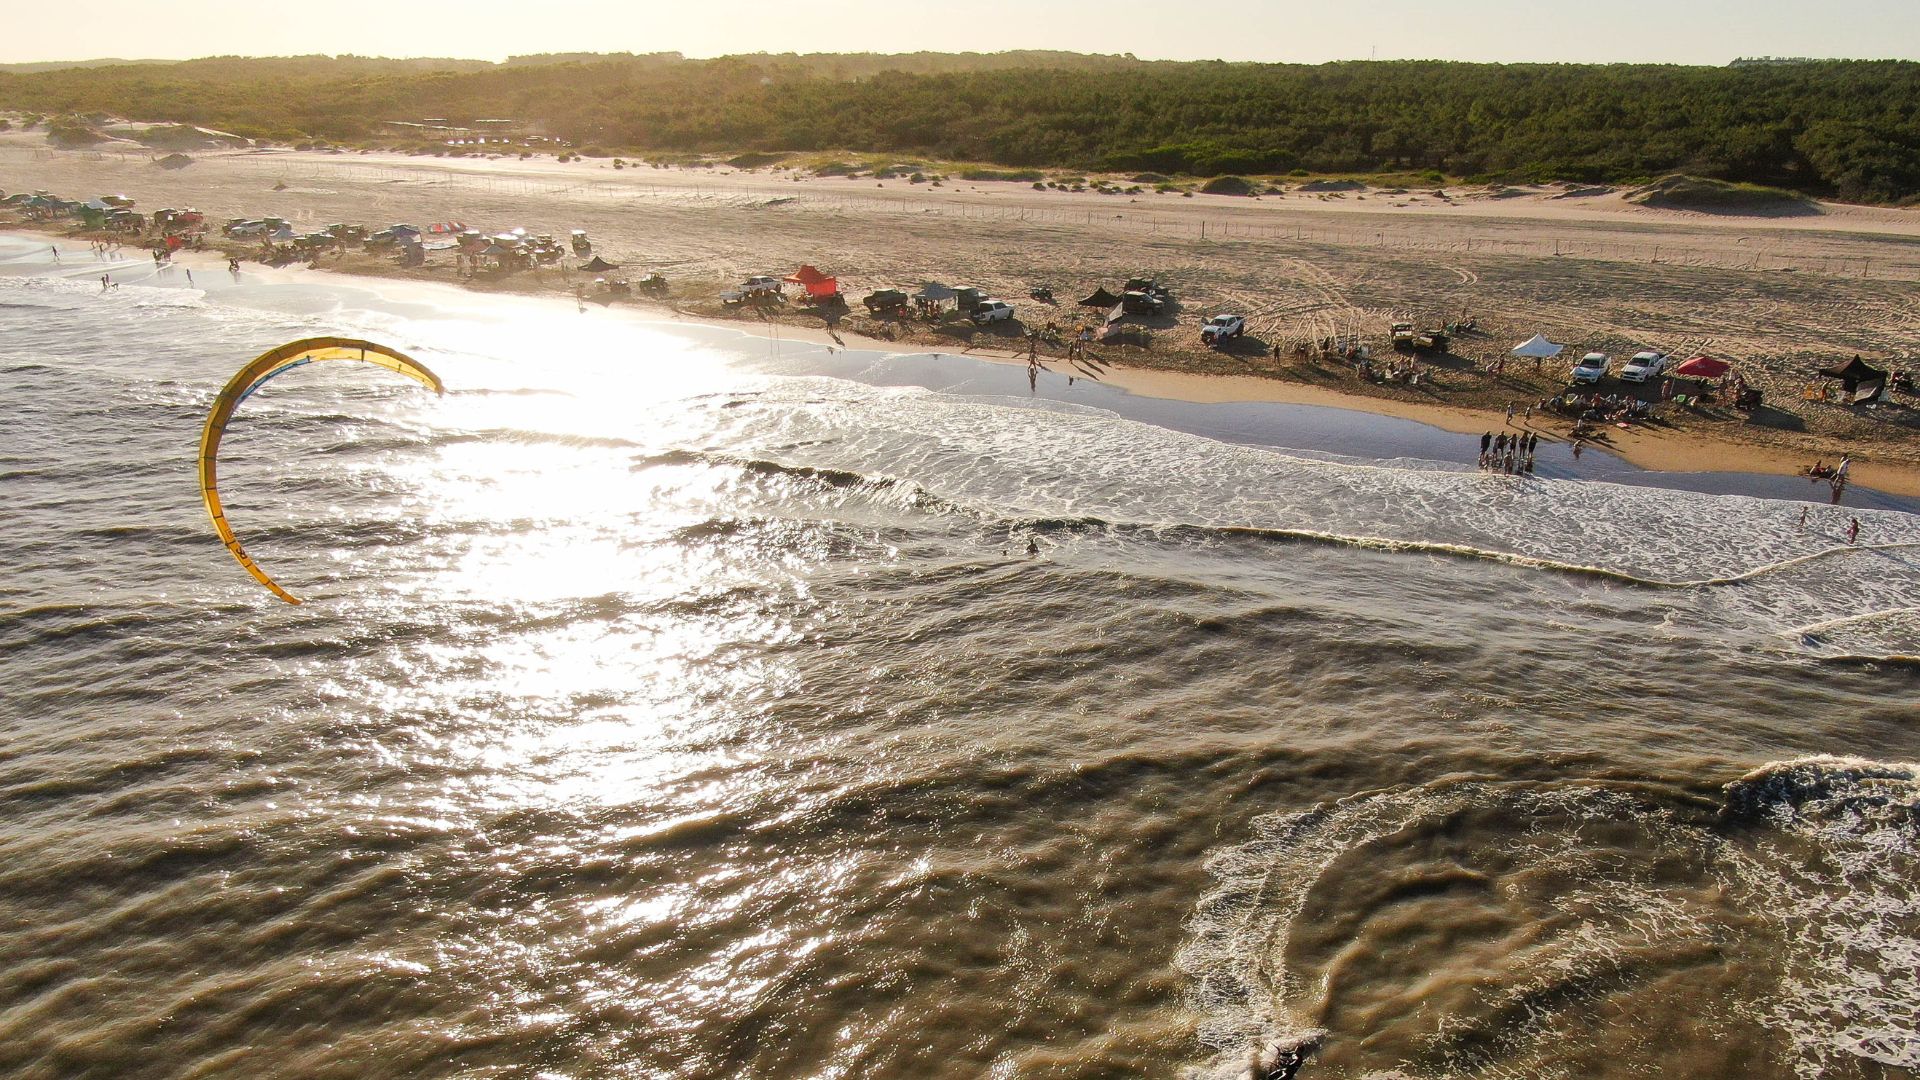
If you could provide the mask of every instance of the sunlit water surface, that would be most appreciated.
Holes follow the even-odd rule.
[[[1718,480],[1718,493],[1592,479],[1555,457],[1530,481],[1463,471],[1453,436],[1321,410],[1178,407],[968,359],[852,352],[535,302],[301,276],[282,284],[105,262],[0,239],[0,556],[0,1073],[8,1076],[989,1077],[1240,1076],[1273,1045],[1325,1033],[1302,1077],[1920,1076],[1920,734],[1916,734],[1920,519],[1882,496],[1835,509],[1725,493],[1791,491],[1763,478]],[[445,377],[446,396],[359,364],[303,368],[248,399],[225,440],[221,489],[248,550],[308,605],[280,605],[228,559],[204,518],[193,474],[200,422],[225,378],[269,345],[320,332],[368,336],[410,352]]]

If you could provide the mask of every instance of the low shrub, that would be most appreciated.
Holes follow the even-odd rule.
[[[1227,175],[1212,178],[1205,182],[1200,189],[1201,193],[1213,195],[1250,196],[1256,193],[1256,186],[1250,181],[1239,176]]]

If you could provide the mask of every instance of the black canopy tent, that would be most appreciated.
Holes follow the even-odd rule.
[[[1120,298],[1107,291],[1104,287],[1100,287],[1087,297],[1079,301],[1080,305],[1104,309],[1110,308],[1119,303]]]
[[[1870,400],[1878,396],[1886,385],[1887,372],[1873,367],[1857,355],[1849,361],[1819,371],[1820,376],[1841,380],[1848,401],[1854,403]]]
[[[900,308],[907,306],[910,299],[905,292],[895,289],[882,289],[869,294],[862,301],[868,309],[875,312]]]

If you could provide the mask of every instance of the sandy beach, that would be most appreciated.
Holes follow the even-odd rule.
[[[1173,287],[1177,310],[1093,351],[1085,373],[1140,393],[1194,401],[1284,401],[1371,410],[1466,433],[1503,427],[1505,404],[1527,405],[1563,390],[1568,360],[1591,348],[1621,357],[1643,348],[1725,356],[1767,394],[1767,408],[1749,415],[1724,406],[1664,407],[1659,425],[1605,429],[1607,448],[1648,469],[1796,473],[1814,459],[1853,455],[1856,481],[1899,494],[1920,494],[1920,421],[1910,407],[1857,408],[1801,399],[1813,369],[1856,352],[1883,364],[1913,352],[1920,302],[1920,212],[1811,203],[1804,213],[1759,217],[1647,209],[1614,192],[1566,188],[1430,191],[1296,191],[1258,198],[1040,191],[1025,183],[948,181],[940,185],[723,168],[613,168],[611,163],[270,151],[203,153],[183,170],[157,169],[145,152],[51,150],[31,133],[0,134],[0,191],[41,188],[75,196],[120,191],[146,209],[193,204],[213,220],[278,213],[304,230],[335,222],[459,221],[491,230],[517,226],[552,234],[583,227],[624,276],[660,271],[673,286],[666,308],[682,319],[763,321],[783,336],[828,332],[809,310],[739,311],[718,304],[719,290],[751,273],[785,273],[805,261],[837,274],[856,311],[836,326],[842,343],[857,335],[893,351],[949,351],[1026,363],[1022,327],[877,323],[856,302],[869,290],[933,280],[977,284],[1016,303],[1023,325],[1065,331],[1084,315],[1075,298],[1141,273]],[[1299,343],[1352,335],[1389,359],[1388,325],[1399,318],[1429,324],[1465,318],[1475,322],[1414,388],[1364,381],[1346,364],[1296,354]],[[453,281],[453,255],[441,251],[413,270],[367,254],[324,257],[322,269]],[[564,294],[586,279],[553,269],[466,282],[470,287]],[[1484,366],[1536,331],[1568,346],[1566,354],[1539,367],[1516,361],[1495,377]],[[1249,337],[1223,353],[1198,346],[1198,324],[1217,310],[1246,314]],[[1564,437],[1569,420],[1534,418],[1545,438]],[[1027,288],[1052,285],[1058,305],[1027,301]],[[1040,362],[1068,371],[1057,349],[1042,348]]]

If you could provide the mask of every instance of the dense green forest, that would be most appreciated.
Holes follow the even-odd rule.
[[[171,64],[0,74],[0,107],[51,115],[96,113],[207,125],[257,138],[379,143],[382,120],[510,118],[540,123],[553,136],[618,152],[810,151],[840,149],[1022,166],[1215,175],[1429,170],[1473,179],[1628,181],[1676,171],[1864,201],[1897,202],[1920,197],[1920,64],[1892,61],[1829,61],[1715,68],[1644,65],[1498,65],[1432,62],[1349,62],[1316,66],[1154,61],[1048,52],[999,54],[761,55],[691,61],[676,54],[519,57],[500,65],[469,61],[398,61],[351,57],[217,58]]]

